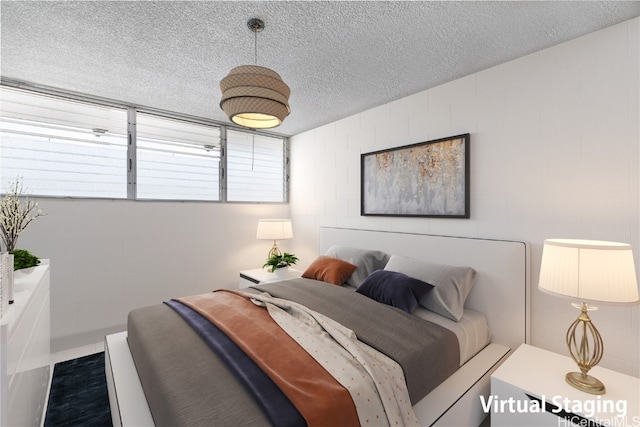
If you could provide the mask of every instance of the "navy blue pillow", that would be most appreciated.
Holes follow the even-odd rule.
[[[420,302],[433,287],[432,285],[399,272],[384,270],[376,270],[368,276],[356,291],[357,292],[382,303],[396,307],[410,313],[416,310]]]

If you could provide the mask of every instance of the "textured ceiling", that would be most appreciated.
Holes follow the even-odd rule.
[[[246,26],[247,19],[255,16],[265,20],[267,28],[257,38],[257,64],[276,70],[291,88],[291,114],[275,132],[292,135],[435,86],[640,15],[640,2],[567,1],[534,2],[380,1],[369,2],[201,1],[4,1],[0,3],[1,25],[1,76],[226,122],[228,121],[219,108],[219,81],[235,66],[254,63],[254,35]]]

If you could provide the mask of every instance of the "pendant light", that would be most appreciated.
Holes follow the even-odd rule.
[[[220,107],[231,120],[238,125],[253,129],[266,129],[279,126],[290,112],[288,101],[290,94],[290,88],[284,83],[279,74],[270,69],[256,65],[244,65],[233,68],[226,77],[219,82],[222,93]],[[254,45],[255,61],[257,65],[257,33],[263,31],[265,24],[261,19],[253,18],[246,23],[249,29],[254,32]]]

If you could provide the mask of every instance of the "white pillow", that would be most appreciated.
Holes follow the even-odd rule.
[[[391,256],[381,251],[334,245],[328,249],[325,255],[345,261],[357,266],[357,268],[345,282],[352,286],[357,287],[374,271],[384,268]]]
[[[476,271],[469,267],[461,267],[425,262],[402,256],[392,255],[384,270],[397,271],[430,284],[435,288],[420,301],[420,305],[434,312],[458,322],[462,318],[465,301],[475,282]]]

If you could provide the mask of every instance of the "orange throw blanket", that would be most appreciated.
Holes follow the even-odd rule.
[[[339,383],[294,340],[273,321],[267,310],[252,303],[249,299],[232,291],[221,290],[213,293],[174,299],[193,309],[213,323],[243,350],[280,388],[306,420],[309,427],[324,426],[360,426],[355,405],[348,391]]]

